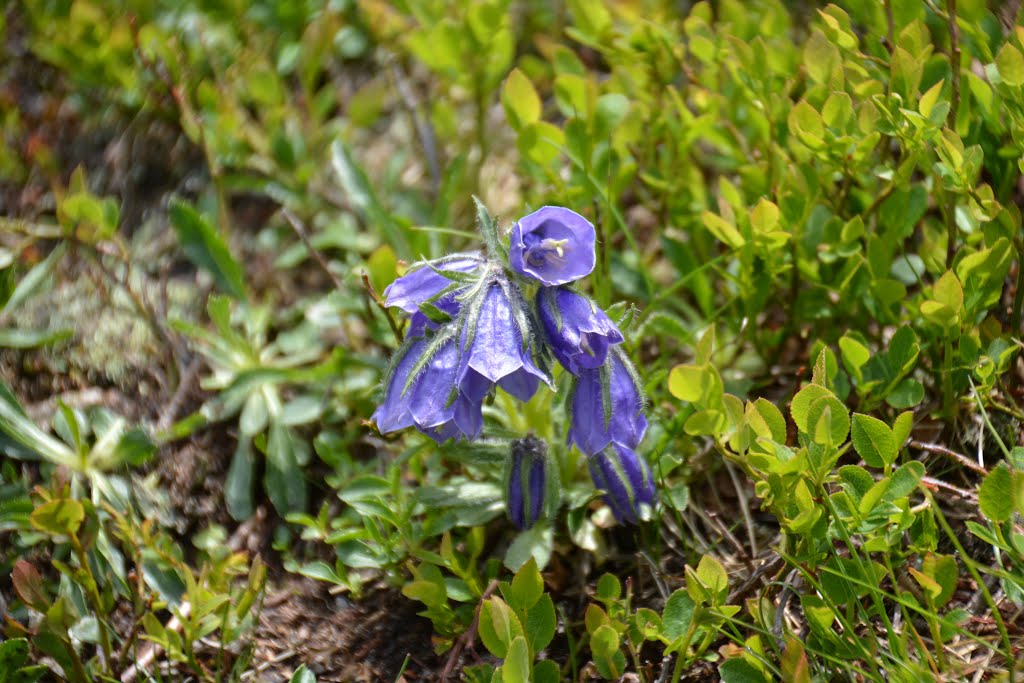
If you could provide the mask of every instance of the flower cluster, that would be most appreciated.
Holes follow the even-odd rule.
[[[436,441],[475,440],[483,430],[482,404],[498,387],[522,402],[529,401],[543,382],[554,390],[549,364],[552,356],[572,375],[567,442],[588,456],[591,476],[618,520],[636,523],[654,503],[655,493],[650,468],[636,452],[647,426],[638,376],[620,346],[624,338],[617,326],[592,300],[569,285],[592,272],[596,262],[594,225],[566,207],[544,207],[513,223],[508,248],[500,241],[495,221],[478,205],[487,254],[461,253],[414,265],[384,291],[385,304],[410,314],[409,329],[384,378],[384,399],[372,416],[382,434],[413,426]],[[531,436],[513,442],[506,472],[506,504],[510,516],[518,528],[527,528],[557,505],[557,475],[550,473],[546,443]]]

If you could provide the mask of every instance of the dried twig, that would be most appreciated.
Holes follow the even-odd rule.
[[[498,580],[492,580],[483,593],[477,605],[473,622],[468,630],[458,638],[452,650],[445,667],[440,676],[441,683],[445,683],[450,679],[461,656],[462,651],[467,648],[472,648],[479,625],[480,615],[483,602],[489,598],[498,588]]]
[[[383,312],[398,342],[402,343],[402,334],[398,325],[384,301],[380,298],[374,289],[367,273],[365,271],[361,273],[362,284],[369,300],[376,304],[379,309]]]
[[[919,450],[944,456],[953,459],[963,466],[974,471],[984,475],[988,475],[988,470],[984,467],[966,456],[938,444],[923,442],[915,440],[911,440],[906,444],[911,447]]]

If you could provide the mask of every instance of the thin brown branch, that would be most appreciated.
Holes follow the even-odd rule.
[[[367,273],[364,270],[361,274],[362,283],[369,300],[376,304],[384,314],[398,342],[401,343],[402,339],[402,334],[398,325],[384,301],[379,296],[374,289]]]
[[[452,649],[445,667],[440,676],[441,683],[446,683],[452,676],[464,649],[472,648],[479,625],[480,614],[483,602],[489,598],[498,588],[498,580],[492,580],[483,593],[477,605],[473,622],[468,630],[458,638]]]
[[[982,475],[987,475],[988,471],[985,467],[965,456],[941,445],[914,440],[910,440],[907,445],[912,448],[923,451],[943,456],[954,460],[963,466]]]

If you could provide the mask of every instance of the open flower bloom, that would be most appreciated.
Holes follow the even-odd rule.
[[[546,501],[548,495],[547,448],[545,441],[530,435],[512,442],[510,457],[507,463],[505,482],[506,507],[510,518],[517,528],[521,530],[531,528],[544,513]]]
[[[582,216],[564,207],[546,206],[522,218],[513,225],[509,257],[512,268],[520,274],[540,281],[543,285],[554,286],[569,283],[588,275],[594,268],[596,260],[595,247],[596,235],[594,226]]]
[[[647,428],[647,421],[643,413],[644,401],[631,369],[627,365],[621,350],[616,348],[609,352],[607,361],[601,368],[584,369],[579,375],[570,398],[570,427],[567,441],[574,444],[586,455],[595,455],[603,450],[612,442],[632,449],[638,446]]]
[[[458,365],[458,354],[454,338],[450,338],[439,344],[428,361],[424,357],[431,345],[426,339],[417,339],[408,344],[387,380],[384,400],[372,416],[382,434],[413,426],[440,443],[452,438],[457,440],[464,437],[471,440],[478,437],[482,428],[481,401],[473,401],[455,389],[455,375]]]
[[[478,304],[474,302],[467,318],[460,332],[461,359],[457,376],[459,391],[472,401],[480,402],[496,384],[521,401],[528,401],[535,393],[541,380],[549,381],[546,375],[533,363],[531,340],[523,335],[530,333],[521,301],[513,304],[503,282],[496,280],[485,286],[487,290],[477,295],[483,298]]]
[[[653,509],[655,502],[655,490],[652,473],[646,462],[631,449],[616,443],[590,458],[588,463],[592,479],[596,487],[604,491],[603,500],[608,504],[617,520],[621,522],[635,523],[648,516],[644,508]]]
[[[582,370],[597,368],[603,365],[607,359],[609,346],[623,342],[622,334],[604,312],[590,299],[565,287],[553,288],[541,288],[537,294],[537,309],[550,347],[559,362],[571,373],[578,376]]]
[[[452,255],[415,266],[404,275],[392,282],[384,291],[385,304],[390,307],[396,306],[411,314],[417,313],[420,305],[452,285],[453,281],[442,274],[443,271],[471,272],[483,263],[481,257],[474,253]]]
[[[424,336],[427,330],[435,330],[439,327],[439,323],[432,321],[422,310],[418,310],[410,316],[410,324],[405,336],[410,339]],[[451,319],[456,319],[461,307],[454,291],[443,296],[431,304]]]

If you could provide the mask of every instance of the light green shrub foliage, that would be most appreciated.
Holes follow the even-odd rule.
[[[55,196],[54,214],[33,222],[2,220],[17,241],[0,244],[0,345],[19,350],[75,343],[74,314],[53,325],[21,313],[71,258],[91,263],[123,293],[157,365],[177,381],[176,343],[202,358],[203,408],[171,424],[130,425],[109,411],[87,415],[62,405],[51,425],[36,425],[5,385],[0,396],[0,526],[18,554],[47,547],[55,558],[48,576],[0,551],[0,568],[13,568],[22,609],[46,614],[30,645],[82,681],[121,673],[106,656],[114,602],[131,599],[142,632],[186,668],[208,678],[189,635],[245,638],[263,583],[258,566],[242,581],[242,557],[211,552],[201,573],[188,567],[161,531],[135,520],[151,503],[124,494],[133,470],[159,449],[218,424],[237,437],[225,479],[225,504],[237,521],[267,503],[285,518],[274,538],[288,569],[358,594],[369,579],[388,576],[434,625],[439,652],[476,640],[497,660],[465,669],[470,681],[551,681],[584,675],[658,677],[649,658],[671,657],[673,681],[702,660],[714,661],[724,681],[957,678],[974,671],[946,644],[969,642],[1012,676],[1020,636],[997,608],[1024,599],[1024,451],[1018,447],[1023,238],[1019,200],[1024,153],[1024,28],[1006,10],[979,2],[740,2],[457,2],[209,3],[132,2],[115,13],[101,1],[23,3],[30,51],[60,73],[87,126],[169,120],[201,154],[210,181],[193,199],[173,198],[164,225],[124,226],[118,203],[79,170]],[[639,535],[661,595],[648,604],[610,573],[587,588],[594,601],[582,615],[567,615],[540,573],[552,556],[614,558],[607,513],[592,499],[578,453],[568,451],[548,393],[519,410],[499,396],[486,413],[497,436],[534,432],[548,441],[563,478],[565,517],[514,537],[499,525],[501,444],[438,448],[416,436],[389,445],[366,433],[380,369],[400,330],[374,298],[411,261],[473,244],[474,193],[500,215],[502,225],[542,203],[572,206],[594,219],[602,246],[592,285],[597,303],[632,302],[613,310],[646,382],[653,415],[645,446],[662,490],[661,516]],[[768,539],[741,509],[724,521],[759,554],[765,583],[743,584],[727,546],[683,550],[659,539],[686,537],[691,483],[724,465],[741,472],[780,534]],[[166,315],[151,305],[147,239],[162,228],[200,275],[184,291],[213,291],[206,300]],[[51,150],[26,159],[2,152],[0,170],[22,183],[30,166],[61,185]],[[0,679],[33,680],[24,639],[0,647]],[[245,196],[269,199],[280,210],[248,233],[230,203]],[[194,606],[184,631],[165,628],[150,607],[174,604],[171,585]],[[995,629],[979,633],[957,591],[966,583]],[[117,567],[121,555],[155,567],[136,588]],[[32,494],[15,461],[34,461],[51,484]],[[26,246],[59,243],[34,267],[18,257]],[[296,550],[299,539],[331,547],[333,562]],[[0,117],[6,140],[22,134],[23,116]],[[946,515],[952,497],[974,517],[961,526]],[[324,268],[336,292],[300,284]],[[568,646],[566,662],[547,657],[553,637]],[[57,465],[71,472],[68,488],[53,474]],[[964,431],[978,436],[965,459]]]

